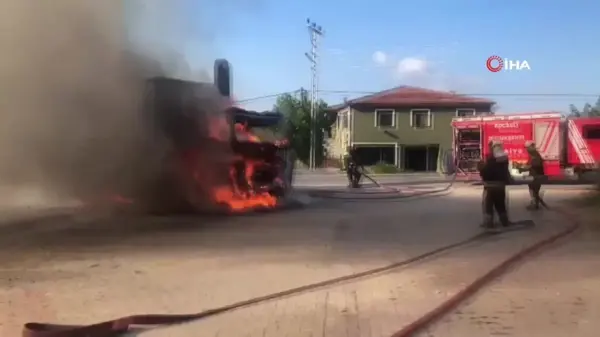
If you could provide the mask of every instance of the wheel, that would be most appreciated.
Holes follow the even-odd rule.
[[[578,183],[583,183],[585,179],[586,173],[584,170],[580,169],[575,169],[574,171],[575,181]]]

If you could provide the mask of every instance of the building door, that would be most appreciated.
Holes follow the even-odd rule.
[[[427,160],[426,171],[431,172],[436,172],[438,168],[439,149],[439,145],[430,145],[428,146],[427,147]]]
[[[427,150],[427,146],[403,146],[404,151],[403,166],[405,171],[410,172],[423,172],[427,171],[427,163],[428,159]]]
[[[396,159],[396,149],[395,145],[361,145],[356,145],[357,153],[361,161],[364,166],[371,166],[379,164],[384,164],[395,165]]]
[[[436,172],[438,167],[439,145],[429,145],[407,146],[403,147],[404,152],[403,161],[403,167],[406,172]]]

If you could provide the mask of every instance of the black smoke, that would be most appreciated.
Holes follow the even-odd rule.
[[[23,0],[5,0],[0,3],[0,110],[0,184],[7,188],[33,187],[53,193],[57,197],[85,199],[93,195],[117,189],[121,194],[137,194],[159,175],[170,143],[152,132],[143,109],[147,79],[153,76],[201,77],[202,72],[192,72],[182,56],[182,52],[167,43],[158,43],[160,36],[155,40],[145,40],[135,36],[131,23],[138,13],[148,9],[163,15],[154,19],[166,28],[171,27],[178,19],[176,10],[162,10],[153,7],[170,5],[178,2],[65,0],[47,1]],[[218,96],[211,91],[203,95],[215,114],[221,109]]]

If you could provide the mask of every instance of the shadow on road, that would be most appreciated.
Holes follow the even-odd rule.
[[[116,216],[100,218],[63,218],[47,219],[34,230],[30,228],[21,234],[15,230],[9,235],[0,235],[0,244],[13,262],[32,254],[46,254],[53,259],[77,259],[78,255],[111,253],[136,254],[183,251],[195,254],[227,254],[240,256],[259,253],[269,259],[312,259],[327,262],[358,260],[364,259],[395,260],[408,253],[430,249],[434,246],[464,239],[478,231],[476,216],[479,206],[467,200],[446,197],[405,202],[366,203],[326,202],[319,206],[277,212],[230,216],[140,217],[130,216]],[[437,207],[443,208],[445,224],[440,224],[439,213],[432,211]]]

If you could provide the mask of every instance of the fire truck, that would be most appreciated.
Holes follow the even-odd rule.
[[[539,113],[492,115],[454,118],[451,123],[453,130],[453,154],[455,169],[457,174],[464,177],[478,177],[477,165],[489,152],[488,143],[493,140],[502,142],[509,157],[512,176],[517,179],[526,178],[528,174],[519,171],[520,166],[527,162],[528,156],[525,146],[526,141],[534,141],[537,149],[545,160],[545,171],[550,179],[581,178],[584,173],[596,169],[600,160],[600,118],[565,117],[559,113]]]

